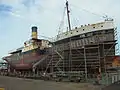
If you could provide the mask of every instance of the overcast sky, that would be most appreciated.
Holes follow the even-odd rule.
[[[47,36],[48,37],[52,37],[56,35],[58,31],[59,26],[62,18],[66,0],[0,0],[0,57],[7,55],[8,51],[9,51],[15,48],[21,47],[26,40],[30,39],[31,33],[31,26],[35,26],[34,25],[38,26],[39,30],[39,35]],[[79,26],[82,24],[87,24],[99,22],[104,20],[105,19],[101,17],[107,15],[115,20],[115,24],[118,28],[118,32],[119,32],[120,22],[120,0],[69,0],[70,8],[70,13],[72,28],[76,27],[74,26]],[[65,32],[67,26],[66,25],[67,20],[65,15],[64,23],[62,27],[62,28]]]

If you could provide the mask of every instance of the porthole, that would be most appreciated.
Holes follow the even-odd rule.
[[[74,28],[77,29],[77,27]]]

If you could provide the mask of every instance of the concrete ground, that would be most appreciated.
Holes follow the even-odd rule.
[[[0,76],[0,88],[3,87],[6,89],[4,90],[99,90],[101,89],[97,86],[91,85],[93,84],[83,83],[75,83],[61,82],[45,81],[41,80],[37,80],[25,79],[10,77]]]

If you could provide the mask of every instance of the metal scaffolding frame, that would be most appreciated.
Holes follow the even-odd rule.
[[[92,75],[92,78],[96,73],[104,73],[102,72],[106,73],[107,63],[112,64],[112,62],[106,60],[106,57],[113,56],[115,56],[115,50],[116,40],[112,39],[114,40],[108,41],[110,40],[96,43],[93,43],[81,46],[77,47],[79,46],[74,47],[69,47],[69,43],[70,42],[59,42],[60,43],[55,42],[53,47],[52,60],[50,60],[51,64],[51,67],[48,63],[49,68],[51,68],[52,66],[53,70],[52,73],[59,72],[65,73],[69,73],[70,75],[70,73],[81,72],[84,74],[84,77],[86,80],[91,77],[89,76]],[[71,65],[69,68],[69,48],[72,48],[71,49]],[[71,37],[71,39],[71,44],[73,41]],[[57,70],[55,69],[56,67],[57,69]],[[71,69],[71,70],[69,69],[70,67]],[[84,37],[83,39],[85,39]],[[67,45],[66,43],[67,43],[68,43]],[[97,69],[97,72],[96,71]]]

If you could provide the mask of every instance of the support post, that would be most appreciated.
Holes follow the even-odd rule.
[[[85,45],[84,48],[84,55],[85,67],[85,78],[87,82],[88,77],[87,76],[87,63],[86,58],[86,54]]]

